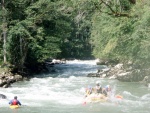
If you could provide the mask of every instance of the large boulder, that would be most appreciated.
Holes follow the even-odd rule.
[[[121,81],[128,82],[137,82],[142,81],[145,75],[142,70],[138,69],[133,69],[124,73],[121,73],[117,75],[117,79]]]
[[[24,78],[20,75],[14,75],[15,80],[18,81],[22,81],[23,79]]]
[[[143,80],[143,83],[150,88],[150,76],[145,76]]]
[[[0,74],[0,87],[7,88],[13,83],[17,81],[22,81],[23,79],[24,78],[20,75],[14,75],[10,73],[4,73]]]

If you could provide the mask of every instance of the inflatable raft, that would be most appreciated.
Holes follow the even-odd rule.
[[[85,97],[85,102],[89,103],[90,102],[105,102],[110,101],[110,98],[105,96],[106,95],[100,94],[91,94]],[[121,99],[122,101],[123,97],[124,96],[118,95],[116,95],[113,97],[120,100]]]
[[[105,102],[109,99],[107,97],[101,94],[90,94],[92,95],[88,95],[85,99],[86,102]]]

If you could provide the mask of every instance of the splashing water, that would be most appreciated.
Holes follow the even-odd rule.
[[[36,75],[30,81],[26,81],[15,83],[9,88],[4,89],[2,88],[0,89],[0,93],[6,95],[8,99],[1,99],[0,109],[0,113],[12,113],[13,111],[9,107],[8,103],[10,99],[17,95],[23,106],[15,111],[18,113],[74,113],[101,113],[99,112],[108,113],[149,113],[150,109],[149,105],[150,103],[150,93],[149,95],[150,90],[145,87],[139,83],[132,83],[120,82],[115,80],[85,77],[89,73],[96,73],[98,68],[106,68],[103,66],[97,66],[95,60],[84,61],[77,60],[73,61],[67,61],[67,64],[55,65],[56,73]],[[103,87],[109,83],[113,90],[113,94],[119,94],[123,96],[123,100],[119,100],[111,96],[111,101],[107,102],[91,103],[84,103],[84,98],[85,88],[90,85],[94,88],[96,81],[99,81]]]

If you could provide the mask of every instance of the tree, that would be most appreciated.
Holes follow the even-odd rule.
[[[117,59],[121,61],[122,62],[126,62],[130,61],[134,62],[134,64],[141,68],[149,65],[149,62],[147,62],[149,59],[149,52],[147,52],[149,49],[149,43],[148,45],[149,37],[149,23],[148,25],[149,19],[148,13],[149,9],[149,5],[150,3],[149,1],[145,1],[144,5],[139,2],[136,3],[136,5],[131,7],[130,14],[130,18],[126,17],[121,17],[117,18],[114,16],[110,16],[104,13],[103,12],[100,16],[98,12],[97,11],[93,17],[92,24],[93,27],[91,37],[91,42],[93,46],[94,50],[93,52],[94,56],[98,57],[99,58],[113,59]],[[140,8],[142,10],[137,10]]]
[[[3,40],[3,61],[5,65],[7,61],[6,56],[6,41],[7,27],[6,17],[7,19],[6,15],[7,17],[7,12],[5,6],[5,0],[2,0],[1,3],[1,10],[2,8],[1,14],[2,18],[1,16],[2,21],[1,28],[2,28],[2,32],[1,36]]]

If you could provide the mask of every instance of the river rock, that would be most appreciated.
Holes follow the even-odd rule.
[[[132,80],[131,77],[132,79],[131,72],[123,72],[125,73],[121,73],[117,75],[117,79],[121,81],[128,82]]]
[[[14,75],[14,77],[16,80],[17,81],[22,81],[23,79],[24,78],[20,75]]]
[[[6,99],[8,97],[6,95],[2,94],[0,94],[0,99]]]
[[[7,88],[11,85],[10,84],[7,84],[3,85],[3,88]]]
[[[143,80],[143,82],[146,86],[150,88],[150,76],[145,76]]]
[[[110,77],[108,78],[110,79],[116,79],[117,77],[118,76],[114,75]]]
[[[0,79],[0,84],[4,81]]]
[[[97,73],[90,73],[86,76],[89,77],[99,77],[101,76]]]
[[[12,73],[8,72],[9,73],[4,73],[0,74],[0,87],[7,88],[8,87],[13,83],[17,81],[22,81],[23,79],[23,77],[22,76],[17,74],[18,75],[13,75]]]

